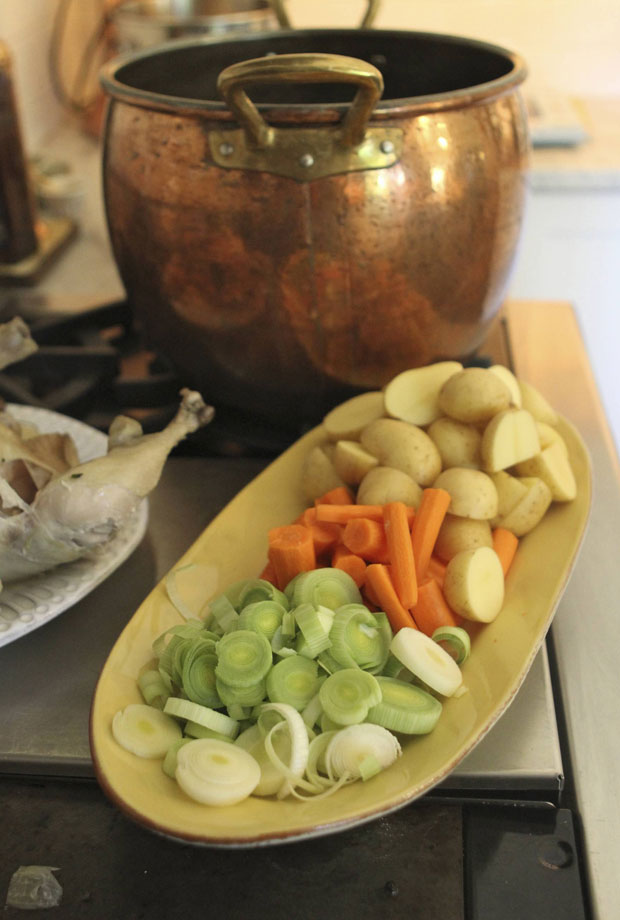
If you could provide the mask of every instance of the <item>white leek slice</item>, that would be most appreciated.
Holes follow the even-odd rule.
[[[188,796],[200,803],[215,806],[224,806],[237,804],[252,794],[260,779],[260,767],[252,755],[242,748],[232,744],[214,739],[196,739],[179,748],[177,755],[176,779],[179,785]]]
[[[129,705],[115,714],[112,724],[112,732],[115,739],[124,749],[141,757],[151,759],[164,758],[169,748],[182,737],[181,728],[175,720],[160,710],[142,703]]]
[[[335,733],[331,739],[325,754],[326,765],[329,775],[340,778],[346,775],[352,780],[364,777],[369,764],[372,760],[373,765],[372,776],[379,769],[384,769],[392,765],[402,753],[401,745],[393,734],[381,726],[367,723],[348,726]]]
[[[283,780],[277,794],[278,798],[284,798],[290,793],[296,781],[302,778],[308,762],[309,744],[307,727],[298,711],[288,703],[269,703],[261,706],[261,715],[259,719],[259,725],[264,713],[275,712],[285,720],[290,738],[290,757],[287,767],[287,778]]]
[[[444,696],[452,696],[462,683],[461,670],[451,656],[436,642],[419,630],[409,627],[404,627],[397,632],[391,643],[391,652],[408,670],[433,690]]]

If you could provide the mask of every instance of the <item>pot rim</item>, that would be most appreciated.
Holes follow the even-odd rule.
[[[483,103],[515,90],[527,78],[527,67],[521,55],[498,45],[481,40],[444,33],[399,30],[321,29],[279,31],[276,37],[331,36],[359,35],[360,31],[377,33],[387,40],[392,36],[444,42],[496,54],[513,65],[508,72],[492,80],[459,89],[425,95],[379,100],[371,118],[402,117],[466,107]],[[273,32],[258,32],[239,38],[206,37],[174,40],[148,49],[119,55],[106,63],[100,70],[100,83],[111,99],[131,105],[170,114],[230,120],[234,117],[223,100],[199,99],[168,95],[127,85],[119,77],[119,72],[128,65],[172,51],[214,44],[243,44],[251,48],[254,42],[275,37]],[[257,104],[258,109],[281,121],[336,121],[350,107],[350,102],[337,103],[279,104]]]

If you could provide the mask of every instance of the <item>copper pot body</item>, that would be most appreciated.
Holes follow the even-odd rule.
[[[316,421],[326,409],[355,392],[380,388],[399,371],[445,358],[464,358],[476,351],[501,304],[520,237],[529,139],[519,85],[526,74],[520,59],[506,51],[467,40],[414,32],[327,31],[289,33],[163,49],[112,63],[102,79],[110,98],[104,137],[104,195],[113,250],[138,324],[147,339],[174,362],[185,381],[201,389],[210,401],[259,413],[285,425]],[[223,166],[221,134],[240,130],[229,107],[217,97],[211,84],[228,64],[268,54],[318,49],[374,62],[385,71],[385,91],[365,126],[400,139],[391,166],[356,169],[306,180],[253,168]],[[329,131],[340,123],[350,106],[332,86],[322,101],[314,101],[317,87],[292,87],[299,101],[271,101],[281,88],[268,87],[256,107],[267,124],[277,124],[282,131]]]

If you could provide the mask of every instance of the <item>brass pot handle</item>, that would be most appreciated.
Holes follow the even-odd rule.
[[[245,86],[249,84],[316,83],[344,83],[356,85],[359,89],[341,124],[341,141],[344,145],[355,146],[362,142],[370,116],[383,91],[383,79],[379,70],[365,61],[351,57],[324,53],[299,53],[277,55],[240,62],[225,68],[218,77],[217,86],[227,105],[245,131],[249,143],[259,147],[270,147],[274,142],[275,130],[264,119],[246,93]]]
[[[280,27],[284,29],[291,29],[292,27],[288,13],[285,7],[284,0],[270,0],[271,5],[278,20]],[[359,28],[370,28],[374,21],[378,12],[380,4],[380,0],[367,0],[367,8]]]

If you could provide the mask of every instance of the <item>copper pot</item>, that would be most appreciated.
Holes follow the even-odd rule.
[[[495,46],[451,36],[395,31],[316,30],[274,33],[234,40],[176,43],[110,63],[101,78],[110,100],[104,140],[104,192],[113,250],[139,326],[147,338],[180,368],[184,379],[216,403],[243,407],[286,425],[315,421],[331,405],[354,392],[381,387],[399,371],[446,357],[464,358],[476,350],[501,304],[520,233],[524,196],[524,173],[529,146],[526,116],[519,88],[526,71],[518,56]]]

